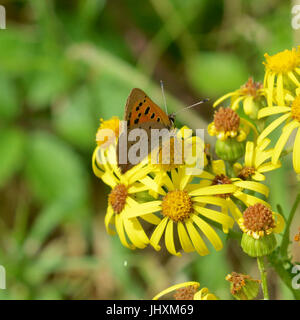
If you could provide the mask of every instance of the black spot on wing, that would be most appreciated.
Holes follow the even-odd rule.
[[[147,115],[148,114],[150,110],[150,106],[148,106],[145,111],[144,114]]]
[[[149,118],[153,119],[155,117],[155,113],[152,113],[151,117]]]
[[[139,120],[137,117],[134,121],[134,124],[136,124],[140,121]]]

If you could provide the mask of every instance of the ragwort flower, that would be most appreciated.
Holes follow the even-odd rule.
[[[164,233],[165,235],[165,244],[168,251],[174,255],[181,256],[181,253],[176,250],[174,240],[176,230],[181,247],[185,252],[197,251],[202,256],[209,254],[209,251],[199,232],[200,230],[217,251],[223,248],[222,242],[218,235],[206,220],[207,219],[218,223],[227,228],[231,228],[234,222],[232,218],[225,214],[211,209],[205,208],[204,205],[210,204],[222,207],[225,203],[224,199],[215,197],[216,194],[221,194],[234,192],[237,188],[233,185],[223,185],[203,187],[190,183],[193,178],[191,175],[186,175],[184,168],[173,169],[169,175],[164,176],[162,185],[157,185],[154,180],[148,176],[140,181],[150,189],[160,194],[161,199],[140,204],[136,207],[132,208],[128,214],[129,218],[142,217],[150,213],[156,213],[161,217],[160,222],[154,230],[150,239],[150,243],[157,251],[161,249],[159,243]]]
[[[149,239],[144,231],[142,226],[138,218],[128,218],[127,213],[129,209],[137,205],[138,203],[135,198],[136,195],[148,189],[147,187],[139,182],[142,178],[146,177],[151,169],[147,164],[147,161],[143,161],[129,170],[124,174],[121,173],[116,161],[116,145],[110,145],[107,149],[97,147],[94,152],[92,162],[94,174],[100,178],[103,182],[111,187],[111,191],[108,197],[108,205],[105,217],[105,226],[108,233],[112,235],[116,231],[119,236],[121,243],[125,246],[131,249],[139,248],[143,248],[149,243]],[[153,224],[158,224],[161,220],[154,215],[150,213],[142,216],[143,219]],[[116,226],[114,231],[110,226]]]

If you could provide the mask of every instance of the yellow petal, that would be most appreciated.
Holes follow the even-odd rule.
[[[269,73],[267,79],[267,89],[268,87],[267,96],[267,101],[269,106],[272,106],[273,104],[273,91],[275,75],[274,73]]]
[[[214,160],[216,161],[212,161],[212,169],[214,174],[217,175],[222,175],[220,174],[226,175],[226,169],[225,162],[222,160]]]
[[[193,225],[192,221],[191,220],[187,220],[189,221],[186,221],[186,225],[189,235],[196,250],[199,254],[199,255],[204,256],[210,253],[207,247],[196,229]]]
[[[156,212],[161,211],[161,205],[162,201],[160,200],[154,200],[156,201],[151,201],[143,203],[140,203],[134,206],[130,207],[126,210],[126,217],[130,219],[131,218],[137,217],[139,216],[143,216],[147,214]]]
[[[248,167],[253,167],[253,163],[254,149],[254,143],[252,142],[247,142],[246,146],[245,157],[245,166]]]
[[[164,195],[166,194],[159,184],[157,184],[155,180],[152,179],[148,176],[143,178],[139,181],[143,184],[148,188],[153,191],[159,194]]]
[[[242,217],[242,213],[241,212],[235,203],[229,198],[227,200],[228,202],[228,206],[231,213],[234,219],[237,221]]]
[[[288,75],[290,79],[294,82],[297,87],[300,87],[300,83],[299,82],[292,71],[288,72]]]
[[[180,252],[176,252],[176,250],[174,242],[174,224],[172,220],[169,220],[169,221],[166,228],[165,237],[165,244],[168,251],[172,254],[177,256],[181,256],[181,254]]]
[[[283,86],[283,76],[281,72],[278,76],[277,81],[277,99],[280,105],[284,105],[284,101]]]
[[[299,123],[299,122],[294,120],[287,124],[285,126],[282,131],[282,133],[275,146],[272,158],[272,163],[275,164],[278,162],[279,158],[284,147],[287,142],[288,139],[292,133],[294,129],[298,128],[300,124]]]
[[[149,242],[149,240],[144,231],[141,225],[138,220],[136,218],[132,219],[124,219],[124,226],[128,237],[135,247],[142,249],[146,247]]]
[[[242,202],[248,206],[251,206],[257,203],[261,203],[270,208],[270,204],[263,200],[257,197],[240,192],[237,192],[233,195],[238,199],[242,201]]]
[[[285,224],[284,218],[280,214],[273,212],[273,214],[275,217],[276,223],[276,227],[272,230],[276,233],[281,233],[283,231]]]
[[[290,117],[290,114],[286,114],[284,115],[283,115],[274,121],[264,129],[258,138],[257,143],[258,144],[260,144],[264,138],[265,138],[273,131],[279,126],[286,120]]]
[[[239,174],[243,167],[240,163],[234,163],[233,168],[235,175],[236,176]]]
[[[178,235],[179,237],[180,242],[182,249],[186,252],[191,252],[195,251],[195,249],[186,231],[185,227],[183,223],[179,221],[177,224]]]
[[[235,185],[239,187],[257,192],[262,194],[268,197],[269,193],[269,188],[265,185],[261,183],[253,181],[237,181],[236,180]]]
[[[275,165],[274,165],[270,162],[268,162],[264,164],[259,167],[258,172],[261,173],[272,171],[277,169],[281,167],[281,163],[279,162]]]
[[[114,223],[114,212],[111,206],[109,205],[108,204],[107,212],[105,216],[104,223],[105,221],[105,226],[108,234],[113,235],[115,234],[115,231],[108,226],[113,223]]]
[[[215,249],[215,250],[219,251],[220,250],[223,248],[223,245],[221,240],[213,228],[201,218],[195,215],[192,215],[192,219],[194,222],[198,227],[205,235],[211,243]]]
[[[150,239],[150,243],[154,248],[157,252],[158,251],[162,248],[159,245],[159,243],[164,232],[166,225],[168,221],[168,217],[164,217],[164,218],[160,223],[155,229]]]
[[[255,110],[255,105],[253,100],[253,96],[249,96],[247,97],[246,97],[243,104],[244,108],[244,111],[246,115],[252,115]]]
[[[102,181],[106,184],[110,186],[112,189],[118,184],[116,180],[110,172],[106,171],[103,175],[102,177]]]
[[[136,194],[136,193],[148,190],[148,187],[142,184],[137,182],[130,186],[127,190],[128,194]]]
[[[204,204],[210,204],[222,207],[223,206],[227,206],[227,203],[225,199],[219,197],[211,196],[201,196],[197,197],[193,197],[192,200],[194,202],[196,202]]]
[[[195,205],[192,207],[196,210],[195,211],[211,220],[221,224],[221,225],[225,225],[230,228],[232,228],[234,223],[234,221],[232,218],[225,214],[220,212],[215,211],[211,209],[206,208],[199,206]]]
[[[264,117],[277,114],[290,112],[291,110],[291,108],[289,107],[281,106],[277,106],[275,107],[266,107],[259,110],[258,115],[258,119],[260,119]]]
[[[122,214],[116,214],[115,217],[116,229],[120,239],[121,243],[126,247],[130,249],[135,249],[135,247],[131,244],[128,243],[126,237],[124,229],[123,219]]]
[[[216,176],[206,171],[203,171],[199,177],[203,179],[206,179],[213,180],[214,178]]]
[[[239,97],[236,99],[234,101],[231,106],[231,108],[235,111],[238,109],[239,105],[239,103],[246,97],[242,96],[240,97]]]
[[[180,183],[180,179],[178,174],[176,170],[177,169],[173,169],[172,171],[171,169],[171,178],[175,189],[179,189]]]
[[[253,180],[261,182],[265,180],[265,176],[257,171],[250,177],[253,179]]]
[[[232,184],[225,184],[223,185],[216,185],[205,187],[199,188],[194,190],[190,192],[189,193],[190,196],[214,195],[230,193],[232,193],[238,188]]]
[[[221,97],[217,100],[215,102],[213,105],[213,107],[215,107],[228,98],[234,95],[235,93],[236,92],[232,92],[228,93]]]
[[[206,288],[202,288],[201,290],[197,292],[194,296],[194,300],[218,300],[218,298],[213,294],[208,292],[210,291]]]
[[[300,131],[298,128],[294,144],[293,153],[293,166],[296,173],[300,173]]]
[[[151,213],[146,215],[141,216],[141,220],[142,219],[146,221],[151,224],[158,225],[161,221],[161,219],[157,216],[154,214]]]

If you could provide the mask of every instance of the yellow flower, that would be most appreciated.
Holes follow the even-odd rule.
[[[156,161],[153,165],[155,171],[170,171],[181,166],[187,166],[187,161],[193,160],[192,155],[195,158],[193,163],[189,163],[188,166],[191,167],[194,165],[197,160],[202,160],[204,167],[207,163],[207,159],[204,151],[205,147],[204,143],[199,136],[192,136],[192,129],[188,128],[187,126],[183,126],[181,129],[177,130],[173,136],[163,144],[163,146],[157,150],[153,150],[149,156]],[[168,157],[165,157],[163,149],[165,148],[166,151],[170,151]],[[196,148],[201,149],[201,151],[196,154]],[[153,162],[150,159],[149,162]]]
[[[200,165],[202,170],[208,163],[207,158],[205,152],[205,145],[201,138],[197,136],[192,136],[192,130],[187,127],[188,126],[184,126],[179,130],[177,130],[176,134],[170,140],[170,145],[169,147],[170,155],[167,159],[163,158],[163,148],[167,146],[163,144],[163,147],[158,150],[153,150],[149,157],[149,163],[151,163],[151,157],[155,159],[157,163],[152,164],[155,175],[154,180],[157,185],[161,186],[163,181],[164,176],[168,174],[172,170],[181,167],[188,173],[188,171],[195,171],[192,169]],[[150,194],[157,199],[158,194],[152,190],[150,190]]]
[[[205,171],[199,176],[204,180],[200,181],[200,186],[209,187],[207,186],[230,185],[235,186],[235,190],[232,192],[217,195],[215,196],[221,197],[226,200],[226,206],[221,208],[224,214],[228,214],[228,208],[234,219],[238,222],[242,215],[240,210],[233,200],[237,199],[243,202],[247,206],[251,205],[258,202],[265,204],[266,206],[270,206],[268,203],[252,195],[243,192],[245,189],[250,191],[257,192],[268,198],[269,191],[268,187],[263,184],[259,182],[253,181],[244,181],[237,177],[231,178],[227,176],[225,162],[222,160],[216,160],[212,162],[211,170],[212,168],[212,173]],[[228,228],[223,224],[223,231],[228,233]]]
[[[105,121],[101,118],[100,121],[100,125],[97,131],[96,136],[96,141],[98,146],[106,147],[111,144],[116,142],[116,141],[119,136],[119,131],[120,121],[118,117],[114,116],[110,119]]]
[[[290,87],[299,87],[300,85],[299,80],[300,68],[300,55],[299,48],[294,48],[291,50],[285,50],[274,55],[270,56],[266,53],[265,56],[266,62],[264,62],[265,68],[266,70],[264,80],[264,86],[267,90],[267,94],[268,106],[272,106],[273,100],[274,90],[276,93],[276,99],[279,105],[283,106],[285,103],[285,96],[284,98],[285,87],[288,85],[286,89],[290,89]]]
[[[255,143],[248,141],[246,145],[246,150],[243,165],[239,163],[234,163],[234,169],[236,176],[243,180],[247,180],[264,181],[265,177],[263,173],[271,171],[276,169],[281,166],[280,162],[274,165],[271,161],[266,161],[271,158],[273,153],[273,149],[265,150],[266,147],[270,144],[270,140],[266,138],[262,141],[260,145],[255,145]]]
[[[209,250],[199,233],[200,229],[216,250],[220,250],[223,246],[221,240],[215,231],[204,219],[208,219],[218,223],[228,228],[232,227],[234,222],[232,218],[225,214],[211,209],[204,208],[204,204],[212,204],[221,207],[225,205],[224,199],[215,197],[214,195],[234,192],[237,188],[233,185],[226,185],[203,187],[190,183],[194,176],[186,175],[184,168],[173,169],[169,175],[164,175],[162,186],[156,184],[154,179],[147,177],[140,180],[143,184],[160,195],[161,199],[140,204],[129,212],[127,216],[133,218],[151,213],[158,213],[162,218],[152,234],[150,239],[150,243],[158,252],[161,248],[159,242],[165,232],[165,244],[168,251],[172,254],[181,257],[181,253],[176,250],[174,240],[176,228],[181,248],[186,252],[196,251],[202,256],[209,254]]]
[[[134,196],[148,189],[147,187],[138,181],[148,175],[150,169],[145,160],[122,175],[116,161],[116,146],[112,144],[105,149],[98,146],[94,152],[92,160],[93,170],[96,176],[102,179],[105,184],[109,185],[112,189],[108,198],[108,206],[105,218],[105,225],[106,229],[109,234],[115,234],[115,231],[111,227],[113,224],[122,244],[130,249],[143,248],[149,243],[149,239],[145,233],[141,224],[140,223],[138,218],[128,218],[127,213],[129,209],[137,205],[138,203]],[[158,224],[161,220],[154,215],[150,213],[142,216],[144,220],[153,224]]]
[[[284,218],[280,214],[273,212],[267,207],[260,203],[257,203],[252,206],[248,207],[243,213],[243,217],[239,219],[239,225],[242,231],[255,239],[258,239],[271,234],[272,233],[279,233],[283,230],[284,224]]]
[[[208,289],[206,288],[202,288],[202,289],[198,291],[200,287],[200,283],[199,282],[189,281],[191,282],[186,282],[174,285],[162,291],[153,298],[153,300],[157,300],[163,296],[173,291],[177,291],[174,295],[175,300],[218,300],[218,299],[214,294],[210,293]]]
[[[261,118],[273,115],[282,115],[270,123],[261,133],[257,140],[257,143],[260,144],[268,135],[282,124],[285,123],[284,127],[282,129],[281,135],[276,144],[273,151],[272,156],[272,164],[276,165],[277,164],[282,151],[293,131],[297,128],[297,132],[294,144],[293,151],[293,166],[296,173],[300,173],[300,130],[298,130],[300,126],[300,89],[297,89],[296,92],[297,93],[296,98],[288,94],[287,99],[291,102],[291,106],[284,106],[268,107],[264,108],[259,111],[258,117]]]
[[[214,108],[224,101],[229,98],[231,98],[231,102],[230,107],[235,111],[237,111],[241,102],[242,102],[244,111],[246,115],[250,116],[250,118],[255,119],[257,118],[257,114],[258,108],[257,103],[260,103],[260,99],[264,99],[265,95],[265,90],[263,89],[263,85],[259,82],[254,82],[251,76],[246,83],[239,89],[232,92],[226,94],[218,99],[213,105]]]
[[[216,136],[220,140],[224,141],[229,138],[234,138],[238,141],[244,141],[249,133],[250,129],[248,122],[240,118],[237,113],[230,108],[225,108],[221,107],[218,111],[215,112],[214,117],[214,121],[208,125],[208,133],[212,136]]]

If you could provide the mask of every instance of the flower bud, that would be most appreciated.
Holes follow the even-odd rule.
[[[244,142],[240,142],[235,139],[228,139],[224,141],[221,140],[217,140],[215,147],[216,154],[223,160],[232,162],[242,157],[245,151],[245,144]]]
[[[247,275],[240,274],[235,272],[231,272],[233,273],[227,275],[225,279],[230,282],[230,291],[233,296],[238,300],[252,300],[257,297],[257,296],[259,292],[260,280],[256,280],[251,278],[251,276]]]

